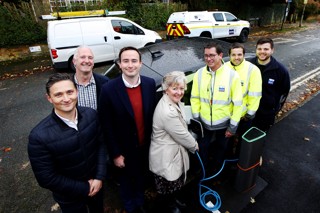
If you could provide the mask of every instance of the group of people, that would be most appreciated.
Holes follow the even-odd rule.
[[[46,84],[46,97],[53,106],[52,113],[35,126],[29,136],[28,153],[32,168],[39,185],[52,191],[54,200],[58,203],[63,213],[104,213],[103,196],[103,183],[106,179],[108,162],[114,165],[113,172],[120,185],[120,194],[125,212],[147,212],[144,199],[145,185],[149,178],[153,179],[161,207],[165,208],[164,212],[180,213],[185,204],[178,200],[176,195],[185,183],[190,166],[188,154],[198,151],[206,166],[218,167],[224,159],[231,138],[240,136],[253,125],[266,132],[271,127],[289,92],[290,81],[287,69],[273,58],[273,41],[268,38],[262,38],[257,42],[256,57],[249,61],[244,60],[245,50],[243,44],[233,43],[229,51],[230,61],[224,64],[223,55],[220,45],[213,43],[204,47],[204,58],[206,66],[198,70],[194,76],[190,99],[193,118],[201,122],[204,129],[204,136],[195,139],[188,129],[182,99],[187,88],[187,79],[182,71],[172,71],[163,77],[162,84],[163,96],[158,102],[156,98],[156,85],[154,80],[139,74],[142,64],[140,51],[133,47],[126,47],[120,50],[118,64],[122,72],[117,78],[110,80],[106,77],[93,73],[94,57],[90,47],[81,46],[75,52],[73,61],[76,71],[73,76],[63,73],[56,73],[51,76]],[[215,159],[212,166],[208,161],[209,157]]]

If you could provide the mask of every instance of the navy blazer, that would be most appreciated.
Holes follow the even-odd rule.
[[[101,89],[103,85],[109,81],[109,78],[103,75],[99,74],[93,72],[93,76],[95,80],[96,84],[97,99],[99,100],[100,94]],[[97,103],[98,105],[98,100]]]
[[[127,89],[121,75],[110,81],[102,87],[99,105],[99,113],[101,122],[103,127],[103,131],[106,137],[109,155],[110,155],[112,160],[122,154],[126,160],[126,164],[137,157],[134,152],[139,145],[138,134],[134,116],[134,112],[129,97],[127,93]],[[141,80],[141,87],[143,106],[143,111],[145,130],[145,143],[149,146],[151,137],[153,113],[156,105],[156,92],[155,81],[152,79],[144,76],[140,76]]]

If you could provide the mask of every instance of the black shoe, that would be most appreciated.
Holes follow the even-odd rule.
[[[168,213],[181,213],[180,209],[175,205],[172,205],[168,206]]]
[[[175,199],[175,202],[178,207],[182,209],[184,209],[188,206],[186,204],[182,202],[177,199]]]
[[[145,206],[139,206],[139,207],[135,209],[134,213],[147,213],[147,210],[143,207]]]

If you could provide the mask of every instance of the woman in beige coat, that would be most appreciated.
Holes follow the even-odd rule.
[[[189,160],[188,151],[194,153],[198,148],[198,144],[188,130],[183,104],[180,102],[186,89],[186,78],[183,72],[178,71],[174,71],[165,75],[163,79],[162,86],[164,93],[155,110],[153,118],[153,129],[149,155],[149,168],[154,173],[156,189],[159,195],[162,199],[163,204],[167,207],[166,212],[171,212],[178,213],[182,204],[175,199],[175,194],[183,186],[186,179],[186,174],[189,168]]]

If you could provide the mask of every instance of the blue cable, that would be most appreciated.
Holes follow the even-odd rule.
[[[223,169],[225,165],[226,162],[238,161],[238,159],[234,159],[230,160],[228,159],[224,160],[224,161],[220,170],[215,174],[210,177],[206,178],[205,175],[205,169],[202,161],[200,156],[198,152],[196,150],[196,153],[200,162],[203,173],[203,177],[199,182],[199,199],[200,203],[206,210],[210,211],[214,211],[218,210],[221,206],[221,199],[218,193],[210,188],[202,184],[203,181],[209,180],[219,175]],[[213,207],[208,207],[206,204],[206,196],[210,196],[209,195],[213,196],[216,200]],[[201,192],[201,189],[204,188],[208,190],[204,193]]]

